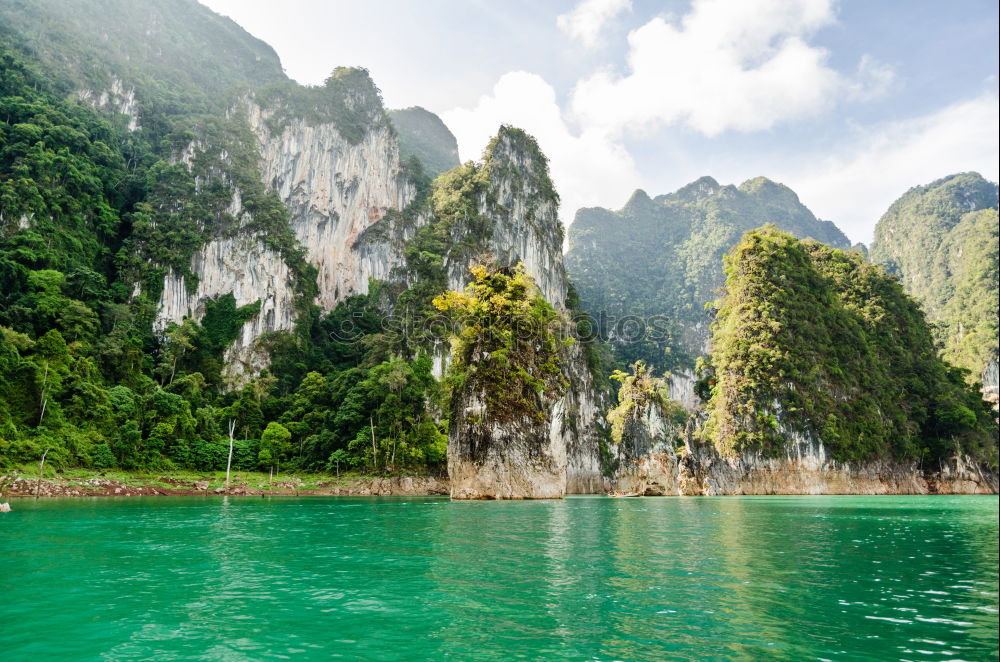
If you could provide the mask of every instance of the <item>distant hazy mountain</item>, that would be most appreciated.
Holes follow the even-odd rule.
[[[416,156],[421,162],[427,174],[433,177],[460,164],[456,138],[437,115],[421,107],[414,106],[409,108],[389,111],[389,115],[399,134],[400,148],[403,157]]]
[[[598,316],[602,312],[619,319],[622,315],[663,316],[656,324],[663,336],[638,342],[623,342],[620,336],[632,334],[633,322],[616,332],[610,328],[618,358],[629,362],[639,357],[660,368],[690,368],[708,338],[710,319],[704,304],[714,300],[723,282],[722,255],[737,243],[745,232],[769,223],[800,238],[810,237],[837,248],[849,249],[850,242],[832,222],[817,219],[789,188],[760,176],[737,186],[722,186],[710,177],[703,177],[673,193],[652,198],[639,189],[619,212],[596,207],[579,210],[569,232],[569,249],[566,265],[580,298],[580,308]]]
[[[952,362],[971,371],[978,381],[992,362],[995,383],[998,339],[998,239],[998,184],[987,181],[977,173],[961,173],[942,178],[928,185],[912,188],[893,204],[878,222],[871,251],[872,260],[899,274],[905,290],[921,302],[930,321],[935,323],[938,340],[943,344],[945,357]]]

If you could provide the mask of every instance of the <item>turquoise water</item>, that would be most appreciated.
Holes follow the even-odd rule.
[[[250,498],[152,498],[13,501],[13,512],[0,517],[0,659],[405,659],[506,660],[516,659],[643,660],[668,659],[996,659],[998,646],[998,501],[995,497],[760,497],[616,499],[583,497],[547,502],[451,502],[442,499]]]

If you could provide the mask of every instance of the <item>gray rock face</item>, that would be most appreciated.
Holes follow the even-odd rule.
[[[78,90],[76,94],[78,99],[98,110],[125,115],[127,119],[127,128],[130,132],[140,128],[139,119],[139,106],[136,99],[134,87],[130,86],[126,87],[125,83],[116,76],[112,76],[110,86],[105,90],[98,92],[87,89]]]
[[[166,275],[153,330],[162,333],[171,322],[179,323],[187,316],[200,322],[206,312],[206,301],[222,295],[232,294],[238,307],[261,301],[260,313],[244,323],[239,336],[227,350],[224,357],[224,375],[229,383],[240,383],[247,377],[267,366],[268,356],[258,346],[257,341],[264,333],[292,329],[295,321],[294,294],[291,271],[279,254],[265,246],[261,238],[256,236],[240,236],[231,238],[213,240],[194,255],[191,268],[200,277],[194,294],[188,294],[184,277],[171,271]]]
[[[523,421],[514,424],[498,423],[483,409],[481,393],[467,392],[455,397],[448,456],[453,498],[560,498],[566,493],[588,493],[604,491],[604,479],[601,472],[597,430],[599,404],[580,346],[571,346],[564,357],[564,376],[570,387],[559,400],[545,403],[545,422]],[[568,284],[563,260],[557,202],[529,183],[547,180],[546,166],[524,142],[527,137],[503,128],[485,164],[491,174],[488,188],[479,198],[480,213],[493,220],[492,231],[482,250],[493,255],[499,266],[512,266],[521,261],[547,301],[560,313],[565,313]],[[463,254],[448,258],[449,288],[463,290],[470,279],[469,267],[476,257]]]
[[[667,420],[657,403],[650,403],[640,409],[636,409],[624,424],[621,441],[615,449],[617,465],[613,481],[616,491],[627,494],[652,496],[675,495],[680,493],[680,477],[677,451],[673,440],[677,432]]]
[[[329,311],[349,295],[367,292],[369,279],[386,279],[404,260],[395,243],[359,242],[364,232],[383,217],[389,209],[403,209],[413,198],[416,192],[400,173],[398,144],[387,123],[371,128],[358,145],[348,142],[331,122],[314,126],[301,119],[291,120],[278,135],[272,135],[266,122],[271,113],[248,100],[245,114],[259,142],[263,183],[276,192],[291,210],[291,225],[310,262],[318,268],[318,305]],[[265,333],[293,329],[295,321],[294,289],[289,268],[277,252],[266,247],[261,237],[243,235],[211,241],[192,256],[191,271],[199,277],[197,291],[188,295],[183,277],[171,272],[166,276],[154,327],[158,332],[188,316],[201,321],[207,300],[232,292],[239,306],[261,301],[261,313],[245,323],[238,338],[225,353],[225,373],[231,384],[239,384],[244,377],[267,366],[267,357],[256,342]],[[237,219],[244,215],[237,190],[228,212]],[[203,146],[194,143],[183,152],[179,161],[187,164]]]
[[[558,217],[558,203],[529,183],[536,178],[547,180],[545,165],[508,131],[501,130],[500,137],[488,157],[488,167],[491,173],[489,189],[481,194],[479,201],[480,212],[492,220],[492,233],[479,252],[494,255],[499,266],[512,266],[521,261],[544,297],[558,311],[565,311],[568,285],[562,250],[562,227]],[[463,290],[470,278],[469,268],[478,256],[462,254],[447,261],[450,289]],[[452,239],[459,240],[469,229],[458,226]]]
[[[558,423],[558,410],[565,406],[562,402],[548,403],[549,414],[543,422],[526,416],[514,421],[495,421],[484,405],[481,394],[468,390],[453,395],[452,427],[449,432],[448,467],[452,499],[529,499],[562,498],[566,491],[566,442]]]
[[[976,465],[964,456],[954,457],[933,472],[925,472],[917,464],[885,460],[856,463],[841,463],[828,457],[822,443],[790,431],[785,432],[788,439],[783,457],[766,457],[753,453],[744,453],[737,457],[723,457],[714,448],[698,441],[693,423],[684,431],[685,445],[678,450],[669,440],[671,433],[650,408],[627,423],[618,452],[619,465],[613,481],[617,490],[631,494],[664,495],[863,494],[926,494],[930,493],[979,494],[997,493],[997,475]]]
[[[297,239],[307,251],[307,259],[319,270],[317,303],[325,310],[330,310],[349,295],[367,293],[369,278],[387,279],[393,267],[402,263],[402,257],[386,245],[383,252],[370,252],[363,257],[356,245],[364,232],[384,217],[389,209],[402,210],[413,200],[416,190],[401,173],[398,141],[387,121],[369,128],[360,142],[354,145],[344,138],[333,123],[312,125],[301,119],[292,119],[279,134],[272,134],[267,123],[270,112],[249,101],[247,109],[248,120],[260,144],[262,176],[266,185],[277,193],[290,209],[292,226]]]

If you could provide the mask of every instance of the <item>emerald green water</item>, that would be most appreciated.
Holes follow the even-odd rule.
[[[762,497],[619,499],[581,497],[549,502],[452,502],[440,499],[228,498],[152,498],[13,501],[13,513],[0,514],[0,659],[412,659],[499,660],[522,659],[641,660],[668,659],[996,659],[998,646],[998,501],[995,497]]]

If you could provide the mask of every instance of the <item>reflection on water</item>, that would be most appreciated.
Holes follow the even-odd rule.
[[[440,499],[328,499],[180,498],[15,502],[15,511],[0,518],[0,540],[6,561],[0,568],[0,650],[5,660],[52,658],[161,659],[345,658],[350,659],[761,659],[909,659],[930,656],[995,660],[997,648],[998,517],[996,497],[765,497],[614,499],[580,497],[563,501],[454,503]]]

